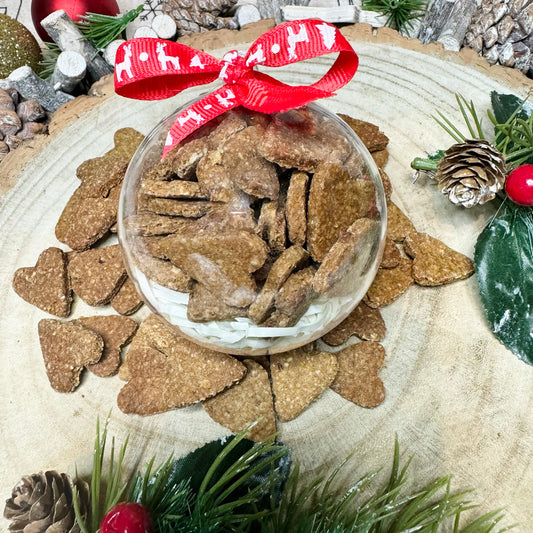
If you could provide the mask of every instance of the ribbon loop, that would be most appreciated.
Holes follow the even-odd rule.
[[[167,154],[172,148],[201,125],[227,110],[240,105],[250,109],[267,113],[280,112],[305,105],[316,99],[330,96],[352,78],[358,68],[358,58],[352,47],[334,25],[318,20],[306,20],[287,22],[275,27],[257,39],[245,54],[235,51],[228,52],[221,61],[208,54],[178,43],[150,38],[133,39],[122,44],[117,52],[115,68],[115,86],[117,94],[131,98],[147,100],[169,98],[189,87],[210,83],[218,78],[225,84],[179,114],[169,133],[163,156]],[[277,67],[335,52],[339,54],[335,62],[321,79],[308,86],[290,86],[254,69],[258,65]]]

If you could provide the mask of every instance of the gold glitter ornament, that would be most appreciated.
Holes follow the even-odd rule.
[[[31,32],[21,23],[7,15],[0,14],[0,79],[8,77],[12,71],[22,66],[27,65],[31,67],[37,74],[40,70],[39,63],[41,59],[41,49],[37,41]]]

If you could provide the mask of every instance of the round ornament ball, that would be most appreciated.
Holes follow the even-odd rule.
[[[8,77],[12,71],[22,66],[29,65],[34,71],[39,72],[39,63],[41,59],[41,49],[37,41],[31,32],[21,23],[5,14],[0,14],[0,79]]]
[[[80,15],[84,15],[89,12],[113,16],[119,14],[120,10],[116,0],[32,0],[31,9],[31,13],[34,26],[37,32],[43,41],[47,42],[51,40],[47,33],[42,27],[40,23],[47,15],[62,8],[73,20],[78,20]]]
[[[524,206],[533,206],[533,164],[528,164],[517,167],[507,177],[505,184],[505,190],[510,199],[517,204]]]
[[[100,526],[99,533],[154,533],[153,522],[149,513],[145,507],[140,504],[131,502],[116,504],[104,517]]]

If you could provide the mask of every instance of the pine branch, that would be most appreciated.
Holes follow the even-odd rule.
[[[392,467],[388,481],[381,489],[376,484],[377,472],[364,475],[344,492],[336,488],[338,475],[345,470],[347,460],[341,464],[326,478],[319,477],[306,484],[302,482],[297,464],[289,475],[281,462],[288,457],[289,449],[272,438],[260,443],[253,443],[245,439],[246,431],[226,441],[211,443],[175,462],[172,457],[154,470],[154,458],[149,462],[143,474],[138,473],[130,491],[120,482],[126,444],[115,457],[113,442],[111,452],[111,465],[104,476],[103,465],[107,434],[107,422],[101,436],[98,422],[91,483],[91,509],[87,521],[80,518],[78,496],[74,501],[76,516],[82,533],[96,533],[104,513],[121,498],[142,504],[152,515],[157,533],[214,533],[218,532],[305,533],[397,533],[415,532],[435,533],[445,527],[456,533],[500,533],[512,527],[497,529],[504,516],[499,510],[485,514],[461,526],[464,512],[475,508],[469,499],[469,491],[452,493],[450,477],[442,477],[417,490],[407,491],[410,459],[402,464],[397,438],[395,442]],[[108,493],[103,496],[105,484]]]
[[[114,40],[121,36],[123,32],[129,24],[135,20],[143,10],[144,6],[143,3],[136,8],[120,16],[112,16],[89,12],[79,18],[83,19],[76,23],[80,30],[89,41],[98,49],[103,49]]]
[[[342,494],[332,488],[334,479],[340,470],[336,470],[328,480],[317,479],[308,486],[300,488],[299,471],[296,467],[289,478],[282,502],[275,512],[261,523],[261,533],[356,533],[360,532],[377,533],[404,533],[408,531],[435,532],[451,521],[455,526],[455,533],[496,533],[497,524],[504,518],[500,510],[483,515],[460,529],[459,524],[461,513],[475,507],[465,498],[470,492],[451,493],[450,477],[439,478],[420,490],[405,494],[409,461],[401,468],[398,442],[396,440],[392,470],[388,483],[382,490],[370,488],[370,483],[376,474],[367,474]],[[372,494],[364,499],[366,493]],[[505,531],[511,528],[497,530]]]

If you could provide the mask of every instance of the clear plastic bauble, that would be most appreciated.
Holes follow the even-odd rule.
[[[318,339],[345,319],[363,298],[375,276],[382,256],[386,229],[386,202],[378,168],[357,135],[336,115],[315,104],[270,116],[238,107],[203,125],[161,160],[169,128],[189,103],[162,120],[143,141],[127,169],[119,206],[119,236],[128,273],[146,304],[192,341],[212,349],[237,355],[261,355],[286,351]]]

